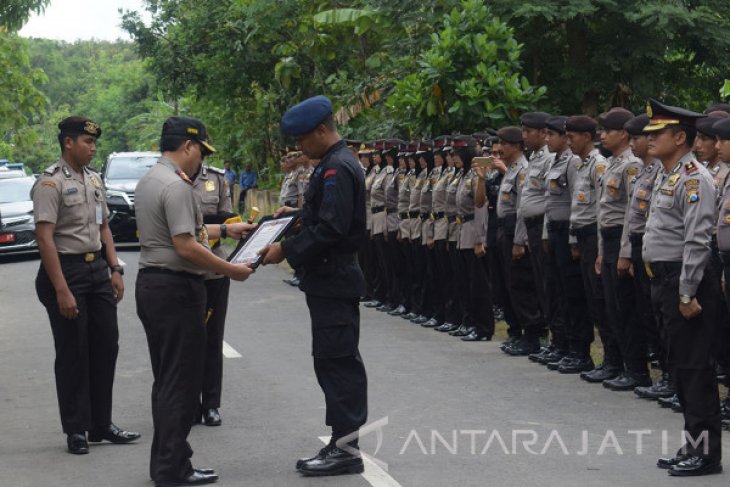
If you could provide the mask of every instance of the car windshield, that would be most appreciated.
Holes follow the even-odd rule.
[[[137,157],[115,157],[110,159],[106,172],[106,178],[109,180],[119,180],[124,179],[139,180],[157,161],[159,157],[151,156],[141,156]]]
[[[31,178],[18,178],[0,181],[0,203],[11,203],[31,200],[30,192],[35,180]]]

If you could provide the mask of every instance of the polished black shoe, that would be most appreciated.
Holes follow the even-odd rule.
[[[401,316],[406,314],[407,313],[407,309],[403,305],[399,305],[399,306],[392,310],[388,312],[389,315],[394,316]]]
[[[141,437],[140,433],[121,430],[112,423],[105,428],[97,429],[93,429],[89,431],[88,438],[89,442],[100,442],[104,440],[117,444],[123,444],[133,442]]]
[[[332,442],[321,450],[318,455],[312,458],[300,460],[297,464],[297,471],[306,476],[330,476],[346,474],[361,474],[364,470],[362,459],[359,455],[354,455],[338,447]]]
[[[292,279],[291,279],[289,283],[290,285],[294,287],[298,287],[300,284],[300,279],[296,277]]]
[[[419,315],[413,312],[409,312],[409,313],[400,316],[404,319],[409,321],[413,319],[414,319],[419,316]]]
[[[89,454],[89,446],[86,437],[85,433],[74,433],[67,435],[67,444],[68,452],[74,454]]]
[[[555,348],[553,345],[550,345],[546,347],[543,347],[537,352],[528,356],[528,359],[533,362],[539,362],[540,359],[552,352]]]
[[[723,420],[725,419],[721,420],[721,428],[727,431],[730,431],[730,420]]]
[[[691,457],[688,453],[683,453],[681,448],[674,457],[668,458],[658,458],[656,466],[661,469],[669,469],[681,462]]]
[[[206,426],[217,426],[221,425],[222,421],[220,414],[217,408],[211,408],[203,411],[203,421]]]
[[[158,487],[175,487],[180,486],[201,485],[214,483],[218,481],[218,476],[214,473],[203,473],[194,469],[192,474],[183,479],[175,480],[156,481],[155,484]]]
[[[388,313],[394,310],[396,308],[395,307],[389,304],[380,304],[382,305],[375,308],[375,310],[383,312]]]
[[[562,374],[577,374],[589,371],[594,369],[595,365],[590,357],[576,357],[568,364],[562,365],[557,368],[558,372]]]
[[[661,398],[667,398],[673,396],[675,393],[674,389],[671,384],[668,374],[665,373],[659,381],[648,387],[636,387],[633,392],[639,397],[644,399],[657,400]]]
[[[199,474],[211,475],[216,473],[214,469],[208,468],[197,467],[193,467],[194,472],[201,473]]]
[[[445,322],[439,326],[435,327],[434,330],[442,332],[451,331],[453,324],[448,322]]]
[[[510,336],[509,338],[500,344],[500,350],[504,351],[507,347],[509,347],[513,345],[521,339],[521,337],[515,336]]]
[[[657,399],[657,402],[660,407],[665,408],[671,408],[675,405],[674,404],[679,402],[678,395],[677,397],[676,393],[669,397]]]
[[[294,279],[293,276],[292,278],[284,279],[282,279],[283,282],[287,284],[291,285],[291,283]]]
[[[718,474],[722,472],[722,466],[719,461],[715,461],[699,456],[690,456],[671,467],[668,471],[670,476],[680,476],[684,477],[693,476],[701,476],[713,474]]]
[[[568,352],[565,350],[555,348],[553,351],[545,355],[539,359],[538,363],[546,366],[550,363],[558,362],[563,358],[568,356]]]
[[[622,374],[623,370],[619,367],[607,364],[604,363],[592,370],[580,374],[580,378],[590,383],[600,383],[606,380],[614,379],[615,378]]]
[[[504,350],[508,355],[515,356],[528,356],[533,353],[535,353],[540,350],[540,345],[539,341],[532,340],[528,340],[524,338],[517,342],[512,346]]]
[[[671,406],[671,408],[674,412],[681,413],[684,411],[683,406],[679,400],[678,395],[675,400],[673,402]]]
[[[364,306],[368,308],[376,308],[382,304],[380,301],[374,299],[370,301],[368,301],[363,303],[363,307]]]
[[[557,361],[553,362],[548,362],[546,365],[548,369],[556,371],[562,366],[567,366],[575,360],[575,357],[571,355],[566,355]]]
[[[503,321],[505,318],[505,314],[503,308],[499,306],[495,305],[493,307],[493,312],[495,321]]]
[[[491,341],[491,336],[479,333],[475,330],[470,333],[470,334],[465,336],[460,339],[463,341],[469,342],[482,341]]]
[[[423,323],[421,323],[421,326],[427,328],[434,328],[440,326],[440,323],[434,318],[432,318],[427,321]]]
[[[451,332],[449,332],[449,335],[457,337],[463,337],[469,335],[473,329],[473,328],[462,324],[460,327],[455,330]]]
[[[651,378],[648,373],[639,373],[626,371],[621,375],[614,379],[606,380],[602,383],[604,387],[613,391],[632,391],[637,387],[648,387],[652,385]]]
[[[415,318],[411,320],[412,323],[420,325],[428,321],[429,319],[428,317],[423,315],[420,315]]]

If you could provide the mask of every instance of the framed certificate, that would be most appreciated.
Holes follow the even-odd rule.
[[[289,214],[278,218],[274,218],[270,216],[262,218],[254,232],[245,239],[241,240],[236,248],[228,258],[229,262],[239,264],[247,264],[254,268],[258,266],[264,258],[257,253],[263,248],[282,239],[287,232],[294,224],[298,220],[298,215],[293,215]]]

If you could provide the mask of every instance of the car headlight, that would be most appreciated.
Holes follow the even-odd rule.
[[[131,203],[125,193],[121,191],[107,190],[106,194],[107,204],[119,206],[131,206]]]

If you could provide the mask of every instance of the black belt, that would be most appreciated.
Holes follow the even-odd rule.
[[[420,215],[421,214],[417,211],[412,211],[408,213],[408,217],[411,218],[418,218]]]
[[[100,250],[95,252],[91,252],[80,254],[58,254],[60,262],[76,262],[91,263],[97,261],[103,256]]]
[[[507,215],[503,217],[499,217],[495,220],[497,220],[497,226],[500,227],[511,226],[515,226],[516,224],[516,213],[512,213]]]
[[[597,224],[593,223],[593,224],[586,225],[582,227],[577,227],[579,228],[574,227],[570,230],[571,235],[582,238],[593,235],[593,236],[597,235]]]
[[[386,209],[385,208],[384,206],[379,206],[377,207],[372,207],[371,210],[372,214],[377,214],[382,212]]]
[[[445,216],[445,212],[437,212],[435,213],[431,213],[431,218],[435,220],[444,218]]]
[[[457,216],[448,216],[447,219],[448,222],[451,223],[457,222],[456,221]]]
[[[570,223],[567,219],[563,221],[548,221],[547,225],[548,231],[558,231],[565,230],[570,228]]]
[[[425,220],[430,219],[431,215],[429,212],[421,212],[420,215],[419,214],[421,220]]]
[[[459,218],[461,222],[461,223],[465,223],[474,220],[475,216],[474,214],[469,214],[465,215],[459,215],[458,219]]]
[[[398,215],[401,220],[405,220],[409,218],[409,213],[407,212],[402,212],[404,213],[399,213]]]
[[[389,214],[394,214],[398,212],[397,208],[386,208],[386,213]]]
[[[645,263],[647,274],[650,278],[655,278],[664,276],[673,273],[681,272],[682,262],[654,262],[652,263]]]
[[[175,271],[170,269],[155,267],[147,267],[139,269],[139,274],[163,274],[180,277],[188,279],[203,280],[204,276],[203,275],[199,275],[184,271]]]
[[[529,217],[524,218],[524,222],[526,226],[526,227],[531,228],[538,225],[542,225],[544,220],[544,215],[539,215],[541,216]]]
[[[632,247],[641,246],[642,246],[643,242],[643,238],[644,234],[642,233],[631,233],[629,236],[629,240],[632,246]]]
[[[615,239],[620,238],[623,232],[623,226],[612,226],[614,227],[601,228],[601,235],[603,239]]]

